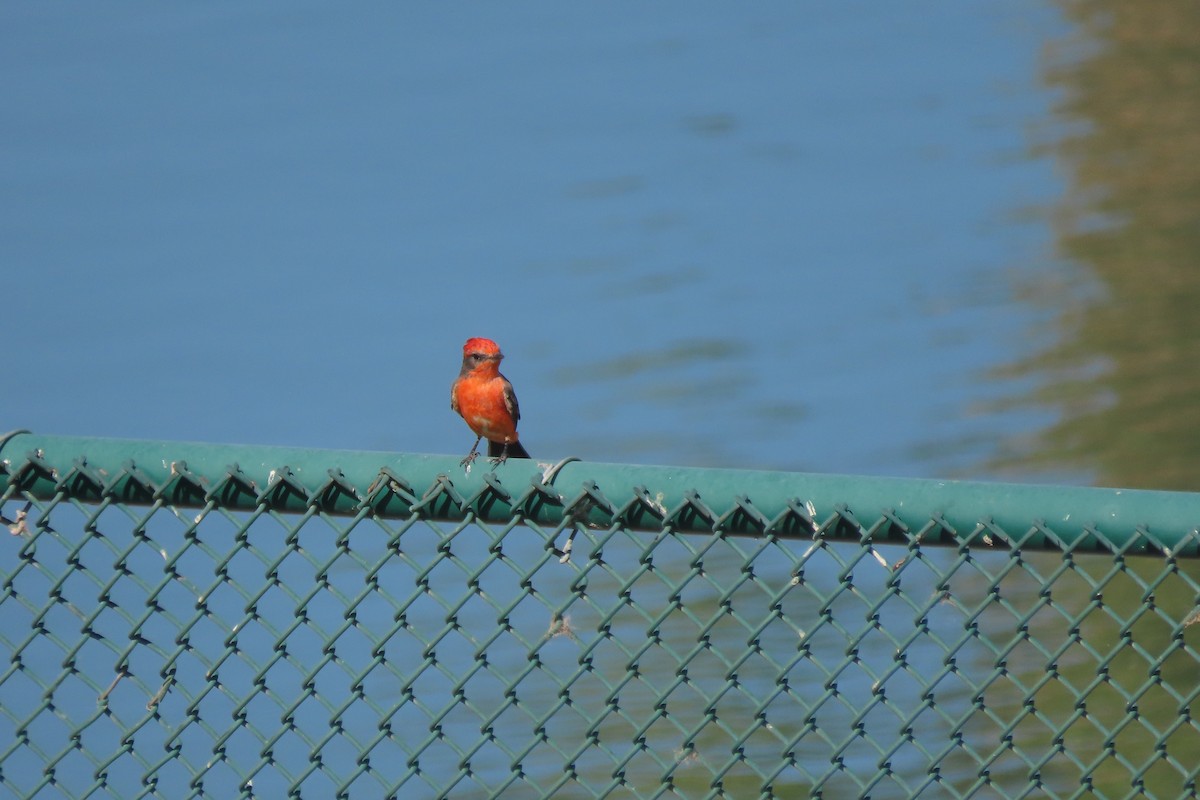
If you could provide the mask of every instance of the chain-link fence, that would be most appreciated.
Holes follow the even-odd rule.
[[[0,439],[0,512],[9,531],[0,576],[0,788],[16,797],[802,797],[1177,797],[1194,794],[1200,763],[1198,636],[1200,495],[565,463],[510,462],[494,470],[480,461],[469,474],[447,457],[64,438],[18,433]]]

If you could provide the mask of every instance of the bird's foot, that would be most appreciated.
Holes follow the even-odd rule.
[[[502,464],[508,460],[508,447],[506,442],[499,455],[491,458],[489,458],[489,462],[495,466]]]

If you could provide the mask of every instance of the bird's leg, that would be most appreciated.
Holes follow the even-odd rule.
[[[478,446],[482,436],[478,436],[468,455],[461,460],[460,465],[466,467],[470,467],[473,462],[479,457]]]
[[[508,443],[504,442],[500,455],[488,460],[494,465],[499,465],[504,463],[508,458]]]

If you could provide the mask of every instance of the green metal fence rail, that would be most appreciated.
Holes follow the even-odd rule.
[[[18,432],[0,437],[0,517],[10,533],[0,567],[0,793],[21,797],[911,797],[1176,797],[1194,795],[1200,766],[1200,559],[1200,495],[1118,490],[514,460],[494,469],[480,460],[468,474],[452,457],[44,436]]]

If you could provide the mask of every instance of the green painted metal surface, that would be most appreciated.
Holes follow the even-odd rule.
[[[679,512],[671,521],[677,531],[709,532],[717,519],[726,533],[757,535],[766,521],[838,513],[871,519],[884,514],[897,529],[885,526],[878,534],[904,540],[903,528],[916,531],[935,519],[943,530],[928,543],[950,543],[972,535],[1034,547],[1166,552],[1194,556],[1200,544],[1195,532],[1200,522],[1200,494],[1135,490],[607,464],[568,461],[544,484],[543,475],[555,462],[512,460],[496,470],[481,462],[467,474],[451,456],[49,436],[19,433],[0,440],[0,463],[10,462],[0,477],[43,499],[52,497],[64,482],[80,498],[114,492],[127,502],[137,501],[140,483],[168,488],[166,499],[179,506],[202,506],[207,496],[220,491],[224,507],[253,510],[264,496],[275,510],[304,512],[316,497],[322,512],[355,515],[385,469],[420,496],[393,496],[373,510],[384,517],[406,517],[431,487],[454,485],[446,500],[422,511],[433,518],[458,521],[469,511],[484,520],[505,521],[517,505],[527,518],[546,524],[560,524],[565,507],[584,505],[592,522],[610,523],[615,513],[625,510],[628,524],[636,528],[668,510]],[[857,535],[853,523],[833,531]],[[476,500],[473,505],[454,502],[456,497]],[[797,524],[804,535],[812,532],[808,524]]]
[[[494,469],[480,460],[470,472],[442,456],[46,436],[21,432],[0,437],[0,520],[9,530],[0,559],[0,793],[20,797],[1086,797],[1193,796],[1200,767],[1200,613],[1200,495],[1119,490],[515,460]]]

